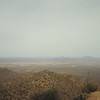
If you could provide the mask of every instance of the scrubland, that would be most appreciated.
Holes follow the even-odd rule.
[[[45,70],[36,72],[32,71],[28,71],[22,72],[15,71],[5,68],[0,68],[0,100],[86,100],[89,93],[93,92],[97,90],[99,86],[96,81],[89,81],[88,76],[87,76],[86,80],[82,79],[82,77],[77,75],[74,75],[66,73],[58,73],[51,71]]]

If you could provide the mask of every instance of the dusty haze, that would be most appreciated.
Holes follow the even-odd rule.
[[[98,0],[0,0],[0,57],[38,57],[67,56],[96,56],[100,56],[100,28],[99,30],[100,22],[100,1]]]

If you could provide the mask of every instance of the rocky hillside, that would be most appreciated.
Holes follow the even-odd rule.
[[[0,100],[47,100],[47,98],[49,98],[48,100],[73,100],[78,96],[80,95],[82,91],[83,83],[80,79],[74,76],[63,74],[59,74],[45,70],[45,71],[38,72],[36,73],[31,73],[33,72],[21,74],[16,77],[16,79],[14,79],[5,83],[3,83],[3,85],[4,89],[2,90],[5,90],[4,94],[2,94],[4,92],[0,92],[2,93],[0,94],[5,97],[4,98],[2,97]]]

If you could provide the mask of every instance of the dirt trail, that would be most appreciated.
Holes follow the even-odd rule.
[[[91,93],[87,100],[100,100],[100,91],[96,91],[96,92]]]

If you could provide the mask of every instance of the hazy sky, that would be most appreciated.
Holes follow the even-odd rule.
[[[100,56],[100,0],[0,0],[0,57],[39,57],[58,56]]]

